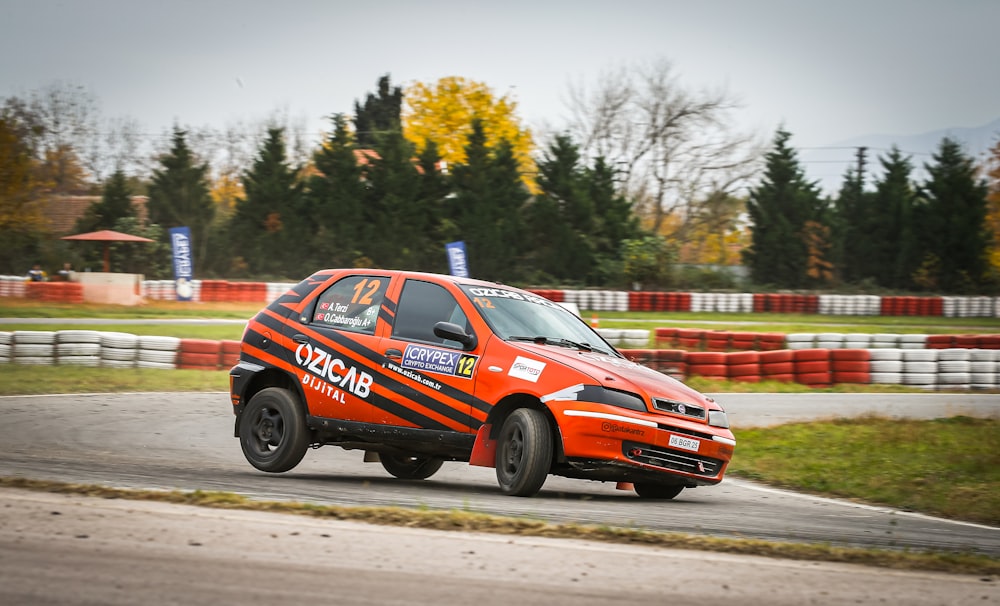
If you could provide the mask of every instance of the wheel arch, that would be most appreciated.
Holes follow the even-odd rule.
[[[488,415],[485,424],[490,426],[489,435],[484,437],[495,441],[505,421],[516,410],[522,408],[531,408],[542,412],[545,416],[552,436],[553,452],[553,462],[565,462],[565,457],[561,432],[553,412],[536,396],[525,393],[514,393],[504,397],[494,406]]]
[[[301,384],[294,377],[283,371],[275,368],[266,368],[258,372],[254,372],[247,381],[240,395],[240,403],[236,410],[236,417],[234,429],[234,437],[240,437],[239,431],[240,417],[245,406],[256,394],[265,389],[273,387],[281,388],[290,392],[304,416],[308,416],[308,411],[305,404],[305,398],[301,388]]]

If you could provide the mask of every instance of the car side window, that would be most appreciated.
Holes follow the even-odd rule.
[[[317,301],[312,323],[335,329],[374,335],[379,311],[390,280],[387,276],[350,276],[337,281],[321,294]]]
[[[461,349],[462,345],[458,342],[444,339],[435,335],[433,331],[435,324],[442,321],[453,323],[469,331],[467,317],[451,293],[439,285],[419,280],[409,279],[404,285],[397,308],[392,334],[393,338],[416,341]]]

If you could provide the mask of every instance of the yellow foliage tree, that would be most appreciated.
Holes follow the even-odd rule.
[[[443,160],[450,164],[465,162],[465,147],[475,119],[480,120],[483,126],[487,147],[495,147],[503,139],[511,145],[526,184],[534,190],[535,165],[532,156],[534,144],[530,129],[522,125],[517,115],[517,102],[507,95],[497,97],[486,84],[451,75],[431,84],[417,82],[407,87],[404,94],[403,123],[404,136],[417,146],[418,153],[423,150],[428,139],[435,143]]]
[[[986,225],[993,237],[989,250],[989,262],[995,273],[1000,273],[1000,139],[991,150],[991,155],[987,162],[986,172],[989,190],[987,198],[987,208]]]
[[[237,200],[245,195],[241,180],[236,176],[232,174],[223,174],[216,179],[212,185],[210,192],[211,199],[216,205],[216,217],[220,219],[227,219],[233,214]]]

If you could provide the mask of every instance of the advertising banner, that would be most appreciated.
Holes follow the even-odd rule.
[[[451,275],[459,277],[469,277],[464,241],[457,241],[446,244],[446,250],[448,257]]]
[[[193,294],[193,256],[191,238],[191,233],[189,227],[184,226],[169,229],[172,247],[176,297],[180,301],[191,301]]]

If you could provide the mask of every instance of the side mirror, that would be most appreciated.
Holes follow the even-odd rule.
[[[456,324],[442,321],[435,324],[433,331],[436,336],[440,338],[456,341],[462,344],[465,350],[470,350],[475,348],[477,340],[475,334],[467,334],[463,328]]]

